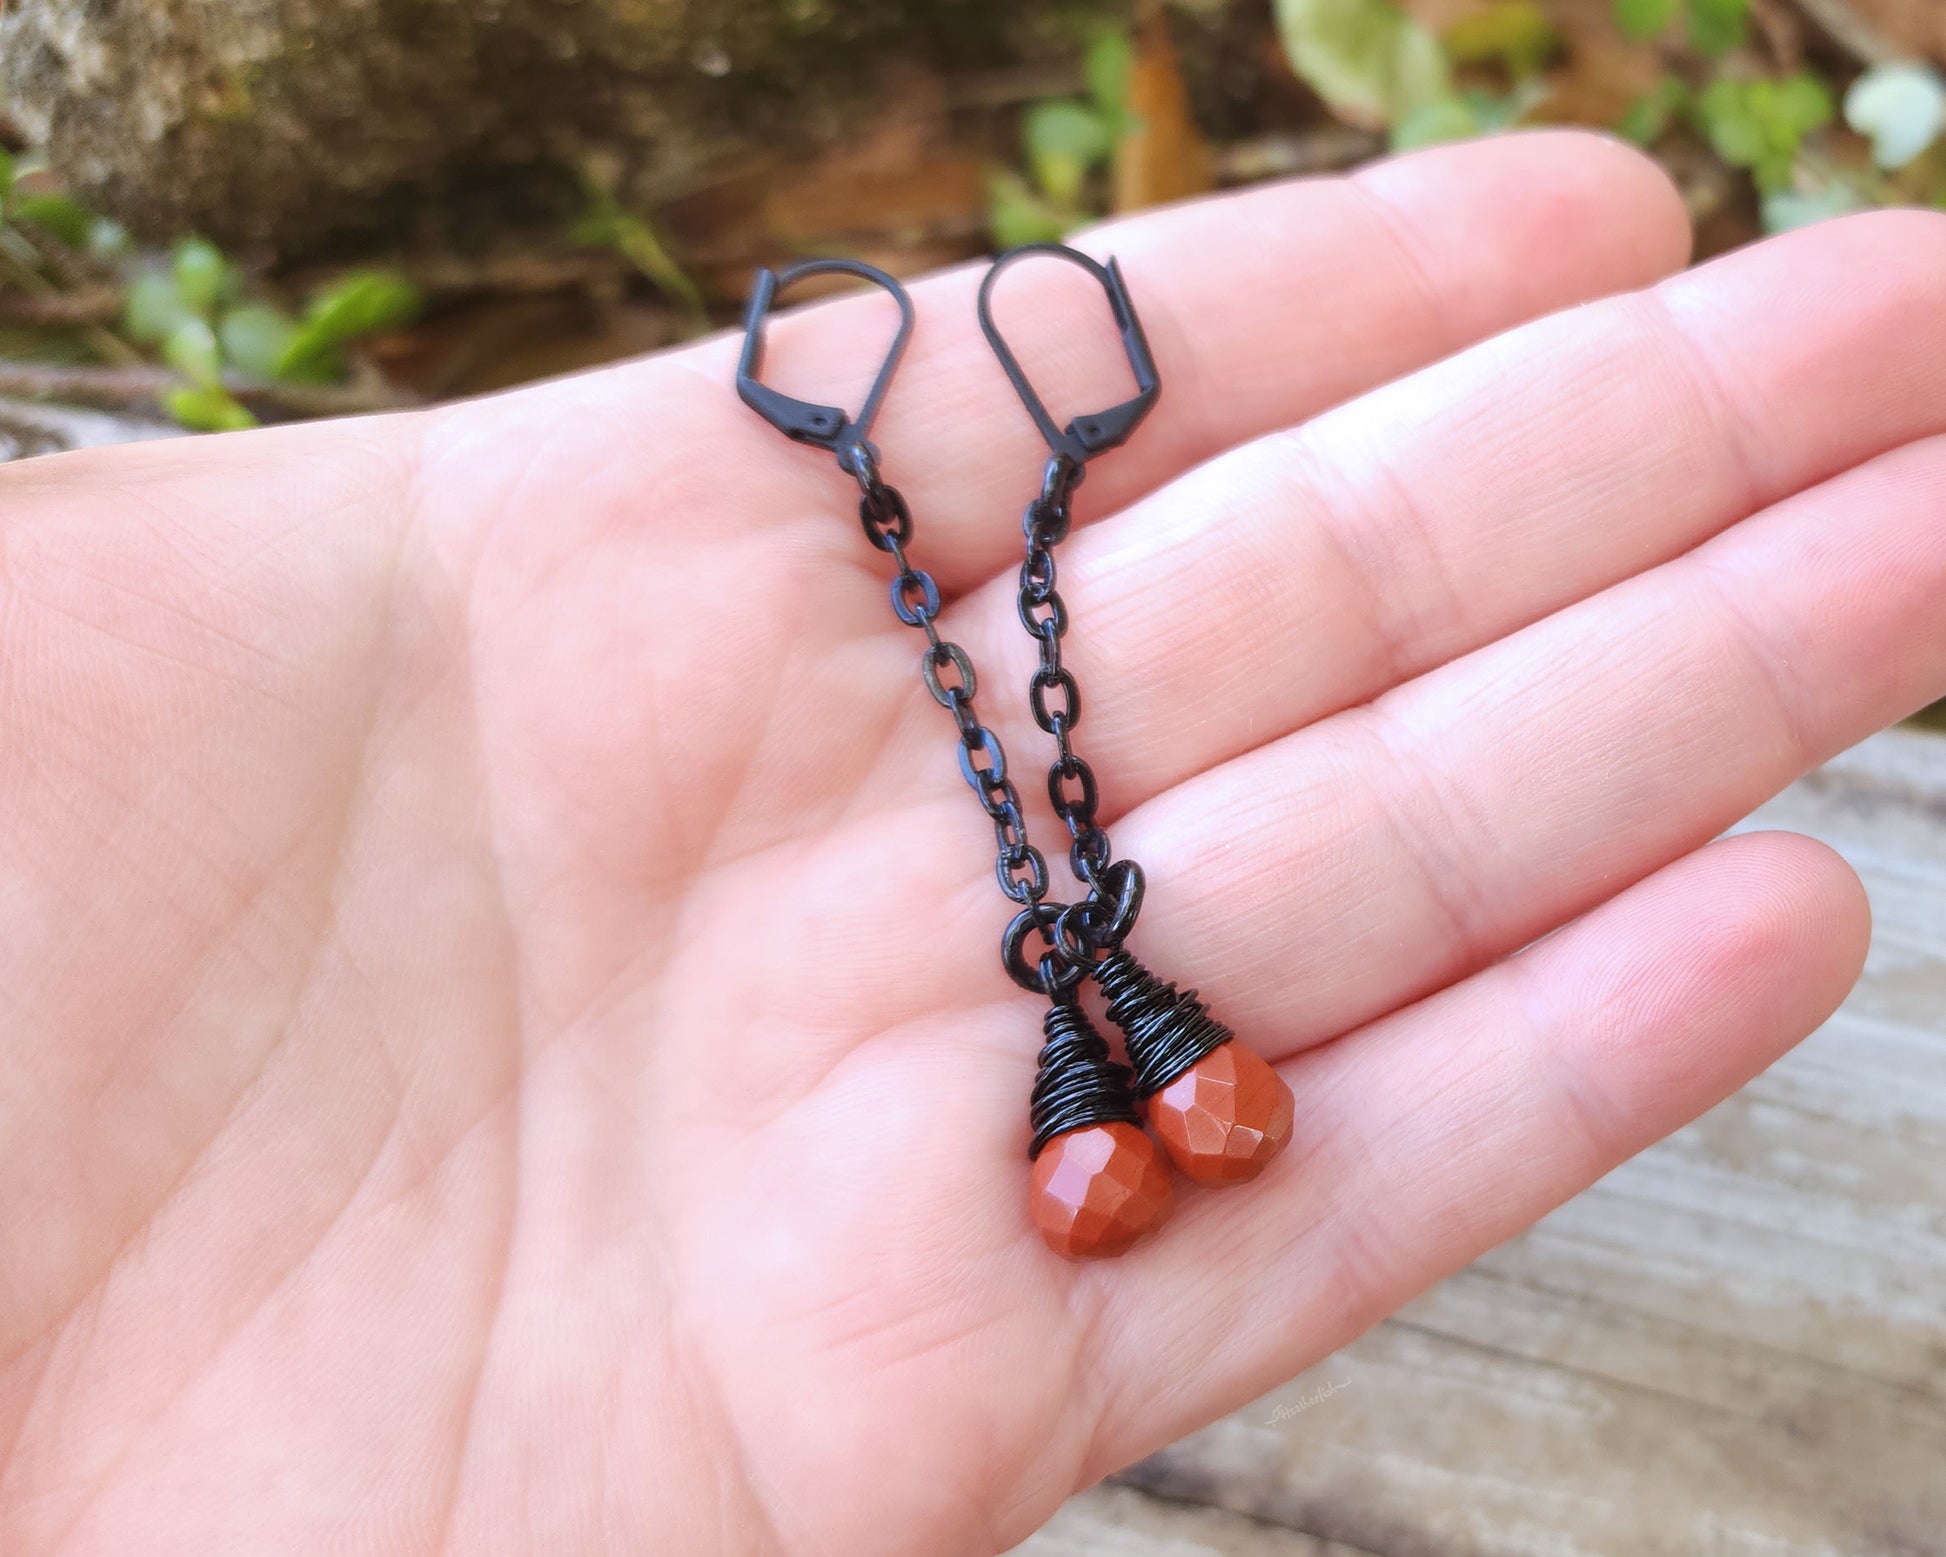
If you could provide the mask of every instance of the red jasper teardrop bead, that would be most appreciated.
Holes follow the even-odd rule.
[[[1172,1190],[1167,1168],[1150,1137],[1138,1126],[1120,1121],[1087,1126],[1053,1138],[1033,1161],[1029,1215],[1053,1252],[1074,1260],[1118,1255],[1163,1223],[1172,1208]]]

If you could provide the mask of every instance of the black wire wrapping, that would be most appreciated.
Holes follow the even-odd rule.
[[[1108,1045],[1079,1005],[1070,999],[1052,1004],[1043,1021],[1044,1039],[1030,1101],[1031,1161],[1056,1137],[1087,1126],[1115,1122],[1140,1125],[1130,1089],[1130,1069],[1112,1058]]]
[[[1117,948],[1093,970],[1108,1002],[1107,1016],[1121,1029],[1133,1069],[1135,1094],[1145,1099],[1163,1088],[1196,1062],[1235,1035],[1210,1014],[1193,989],[1179,992],[1175,984],[1162,982],[1124,948]]]

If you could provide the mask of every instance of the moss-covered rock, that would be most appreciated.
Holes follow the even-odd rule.
[[[801,142],[807,149],[857,121],[893,60],[915,56],[958,64],[996,63],[1049,40],[1066,8],[1038,0],[219,0],[14,0],[0,16],[0,69],[11,113],[77,195],[152,237],[197,230],[227,244],[269,243],[290,257],[332,239],[401,230],[400,222],[430,218],[446,230],[558,212],[573,199],[572,169],[594,152],[622,170],[627,198],[649,204],[697,184],[716,166],[752,149]]]

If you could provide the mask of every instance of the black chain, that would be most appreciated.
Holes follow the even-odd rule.
[[[1003,941],[1003,959],[1011,976],[1023,986],[1053,996],[1078,984],[1092,962],[1069,956],[1057,931],[1067,918],[1068,905],[1048,902],[1049,874],[1044,854],[1030,841],[1027,819],[998,734],[981,722],[974,706],[978,676],[964,648],[943,638],[936,625],[942,597],[932,575],[914,566],[907,551],[914,530],[909,506],[899,492],[881,478],[871,446],[861,443],[849,450],[843,464],[860,485],[860,520],[869,543],[892,558],[898,570],[889,587],[893,610],[901,622],[922,631],[928,641],[919,665],[928,692],[955,720],[960,771],[994,828],[997,852],[995,874],[1001,891],[1022,909]],[[1043,948],[1034,964],[1028,964],[1025,933],[1038,930]]]
[[[1112,861],[1108,837],[1095,820],[1099,797],[1094,774],[1071,746],[1081,707],[1078,684],[1060,660],[1068,614],[1055,586],[1054,549],[1071,527],[1071,496],[1091,455],[1119,444],[1145,415],[1160,387],[1119,271],[1055,245],[1029,245],[997,260],[980,289],[978,310],[983,330],[1055,453],[1040,496],[1024,518],[1027,546],[1018,599],[1021,621],[1040,646],[1040,663],[1029,689],[1033,717],[1060,747],[1048,779],[1050,801],[1070,833],[1069,863],[1088,893],[1073,904],[1050,901],[1046,857],[1029,841],[1027,821],[998,736],[980,721],[973,705],[978,681],[969,655],[937,632],[942,597],[934,579],[909,560],[914,520],[903,496],[881,478],[868,432],[912,329],[911,300],[893,276],[858,260],[832,258],[801,262],[779,274],[759,271],[746,312],[744,343],[737,370],[737,393],[758,414],[795,441],[827,449],[860,485],[860,520],[869,542],[896,562],[890,602],[900,621],[925,633],[921,670],[928,692],[956,722],[959,769],[994,827],[999,888],[1020,909],[1002,936],[1003,965],[1017,984],[1061,1002],[1123,938],[1139,912],[1145,883],[1133,861]],[[1054,253],[1085,266],[1107,289],[1139,391],[1134,398],[1056,429],[991,320],[989,296],[994,278],[1011,261],[1032,252]],[[786,395],[759,379],[764,323],[778,290],[799,278],[819,274],[849,274],[883,288],[899,306],[900,326],[858,414]],[[1029,937],[1041,948],[1029,961]]]
[[[1023,627],[1037,643],[1040,661],[1029,683],[1030,712],[1037,726],[1055,739],[1059,754],[1048,770],[1049,803],[1070,834],[1070,866],[1077,879],[1093,890],[1112,859],[1109,837],[1096,821],[1100,790],[1092,768],[1075,750],[1072,736],[1082,714],[1077,678],[1063,665],[1062,642],[1070,623],[1066,605],[1056,586],[1055,548],[1066,536],[1072,524],[1071,498],[1086,468],[1063,452],[1048,461],[1041,494],[1027,506],[1022,522],[1027,551],[1019,574],[1018,613]]]

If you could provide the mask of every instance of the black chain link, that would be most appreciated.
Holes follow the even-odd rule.
[[[898,490],[883,481],[870,448],[860,445],[844,464],[860,485],[860,522],[870,543],[891,557],[897,569],[890,585],[891,605],[900,622],[924,632],[927,642],[919,664],[927,691],[955,720],[959,769],[994,828],[996,846],[995,877],[1004,896],[1022,907],[1002,944],[1008,973],[1026,988],[1052,995],[1075,986],[1086,973],[1090,962],[1071,956],[1074,932],[1061,933],[1070,905],[1047,902],[1050,878],[1044,854],[1030,841],[1027,820],[998,735],[981,722],[973,704],[979,681],[965,649],[941,637],[936,624],[942,599],[935,579],[911,562],[908,551],[914,525],[908,504]],[[1027,960],[1026,935],[1037,931],[1043,947],[1033,962]],[[1076,706],[1070,695],[1063,710]]]
[[[1047,774],[1051,807],[1070,832],[1070,868],[1094,898],[1101,896],[1103,874],[1113,861],[1109,836],[1098,823],[1099,787],[1094,772],[1073,746],[1073,733],[1082,716],[1079,684],[1062,659],[1062,643],[1070,619],[1058,587],[1054,549],[1072,529],[1072,495],[1084,477],[1085,467],[1066,452],[1058,452],[1048,461],[1040,494],[1027,506],[1022,524],[1027,550],[1019,573],[1018,617],[1039,648],[1039,663],[1029,682],[1030,713],[1038,727],[1054,738],[1058,753]],[[1067,954],[1093,950],[1085,933]]]

